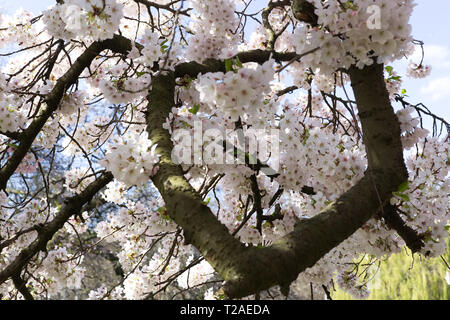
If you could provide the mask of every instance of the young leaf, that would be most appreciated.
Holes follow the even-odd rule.
[[[166,208],[165,207],[161,207],[157,209],[158,212],[162,214],[166,211]]]
[[[225,68],[226,72],[234,71],[233,70],[233,61],[230,59],[226,59],[225,62]]]
[[[393,67],[391,66],[386,66],[385,69],[388,73],[390,77],[391,76],[392,76],[393,71]]]
[[[409,196],[403,193],[399,192],[393,192],[393,194],[401,199],[406,202],[410,202],[410,200]]]
[[[194,104],[192,108],[188,109],[189,112],[195,115],[199,111],[200,105],[198,104]]]
[[[17,149],[19,146],[15,144],[11,143],[7,143],[6,145],[15,149]]]
[[[407,181],[403,183],[399,186],[398,191],[400,193],[402,193],[409,189],[409,184]]]
[[[239,57],[237,57],[234,59],[234,63],[238,68],[242,68],[243,66],[242,62],[240,61]]]

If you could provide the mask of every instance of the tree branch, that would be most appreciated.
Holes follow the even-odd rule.
[[[222,277],[226,282],[223,288],[224,293],[230,298],[240,298],[271,287],[277,284],[284,287],[296,279],[299,273],[312,266],[328,252],[350,236],[382,209],[398,186],[407,179],[407,173],[404,163],[398,122],[390,103],[383,76],[383,66],[377,64],[360,70],[355,68],[349,71],[360,113],[369,166],[365,176],[353,187],[319,214],[310,219],[303,220],[294,227],[294,231],[277,241],[272,246],[263,248],[247,247],[231,236],[225,226],[221,224],[184,177],[182,169],[171,161],[171,151],[173,147],[169,134],[162,126],[174,103],[175,74],[169,72],[167,75],[159,75],[152,80],[153,87],[148,97],[149,101],[147,119],[149,138],[158,145],[157,151],[161,156],[159,172],[151,178],[166,202],[169,216],[183,229],[186,242],[194,245]]]
[[[47,105],[37,117],[32,122],[27,129],[20,134],[20,144],[15,150],[13,154],[8,160],[5,166],[0,169],[0,190],[5,190],[8,181],[24,158],[35,139],[44,126],[47,121],[53,113],[58,107],[67,89],[77,81],[80,75],[91,63],[100,52],[106,49],[110,49],[122,53],[129,51],[128,48],[122,39],[123,37],[115,36],[114,38],[99,42],[95,42],[88,47],[77,59],[66,73],[59,79],[50,93],[44,98]],[[129,43],[131,49],[131,43]]]
[[[34,299],[28,288],[26,286],[26,281],[25,281],[21,278],[19,273],[13,276],[12,277],[13,283],[16,288],[23,296],[25,300],[34,300]]]
[[[346,239],[383,208],[393,192],[407,179],[407,172],[404,166],[399,124],[390,103],[383,76],[383,66],[374,64],[361,70],[352,67],[349,72],[360,114],[368,160],[368,169],[364,177],[353,187],[315,217],[297,223],[293,231],[270,246],[265,248],[247,247],[229,234],[226,227],[222,225],[185,178],[182,168],[171,161],[171,152],[173,147],[169,133],[162,126],[174,105],[175,78],[187,75],[194,77],[201,73],[225,70],[224,62],[217,60],[209,60],[202,64],[192,62],[179,64],[174,71],[153,77],[152,88],[148,96],[147,125],[150,139],[158,146],[156,150],[160,155],[159,171],[151,178],[166,202],[168,214],[183,229],[185,241],[194,245],[222,277],[226,282],[222,290],[230,298],[239,298],[278,285],[285,287],[297,278],[299,273],[312,266],[327,253]],[[46,97],[47,107],[23,133],[22,141],[6,165],[0,171],[0,189],[5,189],[8,178],[12,175],[46,121],[57,108],[67,88],[75,83],[80,74],[102,50],[110,49],[117,53],[126,54],[131,48],[131,40],[115,35],[113,39],[93,43],[77,60],[65,75],[59,79],[51,93]],[[28,248],[24,249],[12,263],[0,273],[0,284],[21,270],[36,253],[45,249],[48,242],[72,214],[76,213],[97,192],[112,179],[112,174],[105,174],[79,195],[69,199],[57,217],[42,229],[37,239]],[[295,53],[273,53],[261,50],[254,50],[238,54],[240,61],[263,63],[271,57],[279,61],[292,61],[302,56]]]
[[[399,215],[396,209],[393,205],[389,204],[383,208],[383,217],[385,222],[388,227],[396,231],[401,238],[405,241],[406,245],[410,248],[413,253],[418,252],[424,247],[423,235],[419,235],[417,232],[407,225]]]
[[[67,199],[66,200],[64,205],[60,211],[52,221],[42,226],[38,232],[38,236],[27,248],[23,249],[15,259],[5,268],[0,273],[0,285],[9,278],[20,273],[20,272],[29,261],[40,251],[45,251],[47,244],[53,237],[57,231],[61,229],[71,216],[80,214],[80,211],[85,204],[90,202],[94,195],[114,179],[110,172],[105,172],[100,177],[90,184],[79,194]]]

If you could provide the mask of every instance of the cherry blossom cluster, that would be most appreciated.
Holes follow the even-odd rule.
[[[432,70],[431,66],[423,64],[419,65],[415,63],[411,62],[410,63],[408,67],[407,74],[409,77],[419,79],[424,78],[430,75]]]
[[[33,173],[37,171],[38,169],[39,162],[41,162],[41,159],[36,159],[34,155],[30,153],[28,153],[24,158],[21,163],[16,170],[17,170],[17,172],[25,174],[29,173]]]
[[[126,194],[127,189],[128,189],[126,185],[116,180],[114,180],[114,181],[108,184],[106,188],[102,194],[102,196],[106,201],[120,205],[124,204],[127,201],[125,196]]]
[[[19,130],[19,128],[20,122],[18,118],[18,114],[17,110],[13,107],[7,105],[5,100],[0,100],[0,131],[5,132],[15,132]]]
[[[199,76],[195,83],[195,88],[199,93],[199,101],[209,106],[209,110],[200,110],[207,112],[211,110],[218,110],[227,118],[232,121],[237,121],[241,115],[246,122],[257,125],[259,121],[264,127],[271,120],[267,118],[276,107],[264,98],[271,90],[270,83],[274,77],[273,60],[269,60],[263,64],[249,67],[243,67],[236,71],[230,71],[225,74],[221,72],[215,73],[209,73]]]
[[[151,260],[135,270],[124,282],[123,289],[124,297],[127,299],[141,299],[146,296],[147,293],[156,292],[161,286],[158,284],[166,280],[180,269],[182,265],[179,258],[173,257],[170,259],[170,263],[165,269],[161,269],[164,267],[167,255],[173,242],[173,238],[165,238],[161,244],[161,248],[152,256]]]
[[[45,148],[50,149],[54,146],[55,146],[57,142],[60,135],[59,124],[59,117],[55,116],[56,117],[47,122],[41,131],[36,139],[36,144]]]
[[[67,247],[56,247],[45,252],[39,253],[37,259],[29,263],[28,267],[28,271],[36,275],[30,279],[27,286],[34,295],[45,289],[47,295],[51,297],[58,297],[66,288],[75,289],[80,288],[83,279],[85,275],[85,269],[81,264],[83,260],[83,256],[71,254]],[[36,231],[25,235],[17,244],[8,248],[2,252],[2,258],[0,258],[0,267],[4,267],[14,259],[19,254],[21,249],[30,245],[36,236]],[[6,281],[6,285],[0,286],[0,293],[6,296],[11,294],[15,291],[15,287],[11,281]]]
[[[141,202],[125,201],[126,207],[122,207],[116,212],[109,212],[106,220],[98,223],[96,227],[97,235],[101,238],[108,238],[108,241],[121,241],[124,236],[126,241],[136,240],[143,241],[150,241],[144,239],[143,234],[151,236],[164,232],[171,232],[175,230],[176,226],[165,213],[164,201],[160,198],[155,198],[146,203]]]
[[[95,176],[89,175],[91,176],[86,177],[86,176],[89,172],[88,170],[79,168],[72,168],[71,170],[67,170],[64,175],[65,177],[64,187],[68,190],[75,193],[79,193],[83,191],[87,186],[88,185],[95,180]]]
[[[294,41],[296,52],[300,54],[318,48],[314,53],[304,57],[303,61],[306,65],[327,75],[340,68],[346,69],[355,64],[359,68],[373,64],[375,56],[378,63],[386,63],[400,58],[413,50],[411,32],[411,27],[408,22],[414,6],[414,1],[392,0],[364,1],[349,1],[345,2],[333,1],[321,1],[315,0],[311,2],[316,6],[315,14],[317,14],[319,27],[315,28],[300,27],[295,30]]]
[[[402,85],[403,81],[401,77],[396,71],[390,71],[385,78],[385,82],[387,91],[388,91],[390,100],[394,100],[395,96],[401,92]]]
[[[228,58],[232,56],[236,53],[238,40],[238,35],[233,33],[238,26],[238,22],[234,14],[235,6],[230,0],[190,0],[191,7],[197,12],[192,16],[191,23],[191,30],[195,33],[189,40],[189,45],[185,53],[188,60],[201,61],[210,58]]]
[[[49,33],[56,38],[68,40],[80,37],[84,39],[88,37],[95,41],[112,38],[114,34],[118,29],[123,15],[123,4],[119,3],[115,0],[68,0],[61,4],[57,4],[48,10],[44,12],[44,22]]]
[[[0,210],[1,218],[5,221],[0,227],[0,234],[3,239],[7,239],[9,234],[13,234],[18,231],[24,226],[31,226],[35,223],[40,223],[44,222],[45,216],[42,212],[45,207],[43,205],[40,201],[34,200],[19,214],[15,214],[15,219],[10,219],[10,217],[14,212],[13,210],[4,208],[8,206],[8,198],[4,192],[0,193],[1,206]],[[2,253],[2,262],[4,262],[14,258],[14,256],[18,253],[19,247],[13,249],[7,254]],[[31,241],[35,239],[36,235],[34,232],[25,237],[20,239],[22,243],[31,243]]]
[[[11,43],[34,44],[38,37],[34,33],[33,27],[30,22],[32,15],[31,13],[23,9],[19,9],[14,15],[2,15],[0,11],[0,49]]]
[[[13,87],[6,82],[6,78],[4,74],[0,72],[0,132],[17,132],[24,125],[25,121],[23,114],[18,108],[21,104],[21,99],[16,95],[9,92]]]
[[[239,51],[243,51],[255,49],[267,49],[268,39],[267,32],[262,25],[258,25],[255,29],[251,34],[249,40],[239,45]],[[292,33],[288,32],[282,32],[278,37],[275,44],[275,51],[280,52],[286,51],[291,52],[295,51],[295,48],[293,44],[293,37]],[[276,8],[271,11],[269,18],[270,23],[275,32],[281,31],[286,24],[286,15],[284,11]]]
[[[108,212],[107,219],[98,223],[95,229],[98,237],[108,242],[116,242],[120,244],[121,250],[118,256],[120,264],[127,276],[122,286],[112,289],[109,296],[106,296],[107,291],[101,287],[91,292],[91,298],[96,297],[97,299],[114,297],[121,299],[141,299],[147,294],[158,289],[157,283],[166,280],[181,268],[181,263],[178,257],[172,257],[167,265],[166,258],[175,239],[174,232],[177,226],[165,214],[164,203],[161,198],[155,198],[146,203],[127,201],[126,208],[121,208],[116,212]],[[154,246],[160,242],[160,246],[149,255],[149,249]],[[165,233],[169,234],[164,239],[160,236]]]
[[[281,159],[282,169],[277,180],[280,184],[290,189],[298,191],[305,185],[315,186],[315,188],[329,196],[338,195],[345,191],[361,178],[366,166],[365,152],[363,151],[362,146],[346,136],[340,138],[335,135],[332,130],[326,130],[320,129],[320,122],[313,120],[305,124],[295,121],[300,116],[294,107],[285,110],[284,118],[280,121],[281,135]]]
[[[141,42],[145,47],[140,51],[141,57],[136,57],[135,61],[144,65],[151,68],[155,62],[159,61],[159,60],[163,55],[163,50],[161,47],[163,41],[160,37],[159,32],[154,32],[149,28],[147,28],[142,38]],[[128,57],[133,57],[133,55],[136,55],[136,52],[131,51]],[[133,47],[133,50],[137,51],[136,47]]]
[[[63,97],[63,98],[60,105],[60,110],[63,116],[64,115],[70,115],[76,113],[80,108],[80,106],[84,105],[85,93],[84,91],[80,90],[79,90]]]
[[[93,64],[94,69],[98,65],[95,74],[89,78],[89,84],[92,88],[92,90],[98,89],[109,102],[113,104],[129,103],[146,95],[150,87],[151,79],[151,75],[143,70],[141,71],[134,72],[134,76],[129,75],[129,65],[126,63],[109,61],[109,63],[100,65],[101,61],[96,60]]]
[[[187,271],[177,278],[177,282],[180,287],[186,289],[200,285],[210,279],[215,273],[215,271],[209,263],[205,260],[204,260]],[[192,261],[194,257],[190,256],[186,262],[187,265]]]
[[[420,121],[419,117],[412,118],[412,114],[416,110],[412,107],[408,107],[398,111],[397,114],[398,119],[402,133],[402,143],[404,148],[408,150],[412,148],[418,141],[426,137],[429,133],[429,131],[425,129],[419,127]]]
[[[402,216],[408,224],[424,237],[425,245],[421,252],[428,257],[436,257],[443,254],[446,249],[445,239],[449,236],[447,228],[450,218],[450,205],[448,200],[449,188],[448,162],[449,156],[449,144],[448,139],[429,138],[421,139],[418,144],[419,148],[414,151],[408,158],[406,162],[410,175],[407,189],[400,192],[394,193],[394,197],[390,202],[399,206]]]
[[[106,169],[112,172],[115,178],[128,186],[136,185],[140,186],[147,182],[150,176],[154,175],[158,169],[159,156],[156,152],[157,145],[153,144],[146,133],[141,133],[137,131],[131,130],[124,135],[113,139],[113,141],[102,162]]]
[[[31,285],[37,288],[39,287],[39,281],[48,284],[46,287],[50,296],[56,296],[65,288],[73,289],[80,288],[82,283],[81,282],[85,275],[85,268],[81,266],[83,260],[83,256],[77,258],[64,247],[60,247],[48,251],[45,258],[35,272],[40,275],[38,281],[30,281]]]

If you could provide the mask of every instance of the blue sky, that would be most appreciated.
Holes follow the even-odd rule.
[[[421,102],[427,106],[433,112],[441,116],[449,122],[450,118],[450,78],[450,37],[448,33],[450,26],[450,1],[446,0],[416,0],[417,5],[415,8],[411,21],[413,29],[413,35],[415,39],[424,41],[425,45],[425,58],[424,63],[432,66],[432,72],[430,76],[424,79],[405,79],[403,86],[407,91],[411,103],[417,103]],[[400,71],[406,70],[407,63],[403,62],[399,62],[393,65]],[[420,55],[417,56],[418,62],[420,62]]]
[[[450,109],[448,101],[450,98],[450,37],[448,33],[450,26],[450,0],[416,0],[417,5],[412,16],[411,22],[415,39],[424,41],[425,45],[425,59],[424,63],[432,66],[432,75],[424,79],[409,79],[404,77],[403,88],[407,90],[409,102],[414,104],[422,102],[433,112],[449,121],[450,119]],[[37,14],[42,10],[52,5],[56,1],[50,0],[23,0],[19,1],[7,0],[0,0],[0,10],[5,13],[12,13],[20,7]],[[394,63],[395,70],[396,68],[400,74],[404,74],[407,66],[407,60]],[[417,55],[417,62],[420,62],[420,55]]]

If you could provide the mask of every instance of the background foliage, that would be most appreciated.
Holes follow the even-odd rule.
[[[445,280],[447,268],[441,258],[421,259],[416,255],[413,258],[409,249],[401,253],[392,255],[387,261],[382,262],[377,283],[378,287],[372,289],[368,300],[450,300],[450,285]],[[333,299],[338,300],[355,300],[352,296],[338,289],[333,295]],[[450,249],[447,249],[445,257],[446,262],[450,261]],[[449,242],[447,239],[447,248],[449,248]]]

